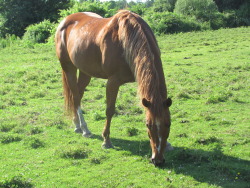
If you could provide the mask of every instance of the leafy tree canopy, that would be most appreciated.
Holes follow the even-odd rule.
[[[46,19],[52,21],[56,21],[59,17],[59,10],[69,8],[71,5],[71,0],[35,0],[37,1],[31,0],[0,0],[0,37],[4,37],[8,34],[13,34],[21,37],[24,33],[27,26],[31,24],[37,23]]]

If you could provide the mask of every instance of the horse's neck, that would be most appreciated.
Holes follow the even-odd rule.
[[[150,68],[148,70],[144,70],[137,74],[138,78],[139,89],[141,96],[141,98],[145,98],[152,101],[156,99],[162,99],[166,98],[166,86],[163,71],[161,67],[157,66],[157,68],[156,69],[155,65],[148,65]]]
[[[159,79],[159,92],[161,93],[161,97],[164,99],[168,98],[167,97],[167,89],[165,79],[164,72],[162,66],[162,64],[161,61],[157,67],[157,71]]]

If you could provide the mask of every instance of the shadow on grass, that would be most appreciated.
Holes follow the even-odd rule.
[[[223,187],[248,187],[250,178],[250,161],[237,158],[226,155],[222,152],[221,146],[219,146],[212,151],[207,151],[200,149],[191,149],[180,147],[174,147],[174,151],[168,152],[165,155],[166,160],[166,164],[159,169],[169,171],[173,171],[177,174],[182,174],[186,176],[190,176],[202,183],[206,183]],[[149,145],[149,141],[138,141],[121,139],[115,138],[111,138],[112,142],[115,146],[115,150],[124,150],[128,151],[133,155],[137,155],[143,157],[147,156],[150,157],[151,153],[151,149]],[[93,135],[93,138],[103,140],[101,136]]]

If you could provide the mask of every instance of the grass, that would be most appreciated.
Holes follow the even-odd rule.
[[[116,113],[113,119],[111,129],[111,137],[115,148],[107,150],[101,148],[102,139],[101,134],[105,120],[105,90],[106,80],[93,78],[82,102],[84,116],[93,134],[92,138],[84,138],[80,135],[74,133],[72,121],[68,119],[63,110],[63,102],[60,65],[55,55],[54,46],[49,44],[44,45],[26,46],[19,41],[0,48],[0,187],[233,187],[249,187],[250,157],[249,145],[250,141],[249,120],[250,98],[249,93],[250,83],[249,40],[250,28],[238,28],[213,31],[168,35],[158,37],[169,94],[174,101],[171,107],[172,121],[171,133],[169,139],[175,150],[165,154],[166,164],[161,168],[155,168],[149,161],[151,151],[144,121],[144,110],[140,107],[135,84],[127,84],[121,87],[116,105]]]

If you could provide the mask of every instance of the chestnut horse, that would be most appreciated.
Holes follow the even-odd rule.
[[[94,13],[86,12],[73,14],[66,17],[60,24],[56,33],[56,52],[61,64],[66,108],[73,113],[73,120],[76,127],[75,132],[79,133],[83,133],[83,136],[88,137],[91,135],[83,116],[80,105],[86,86],[89,84],[91,77],[95,77],[107,79],[106,94],[106,100],[107,104],[106,111],[106,123],[102,135],[104,139],[103,148],[113,148],[112,144],[110,140],[110,126],[112,117],[115,112],[115,104],[119,87],[125,83],[137,81],[139,94],[143,105],[146,110],[146,123],[152,151],[152,161],[157,167],[165,162],[164,151],[166,148],[166,141],[169,135],[170,127],[170,115],[169,108],[172,102],[170,98],[167,98],[167,92],[159,49],[156,39],[152,31],[146,22],[138,15],[129,11],[124,10],[119,12],[111,18],[104,18]],[[79,70],[79,74],[77,77],[77,70]]]

